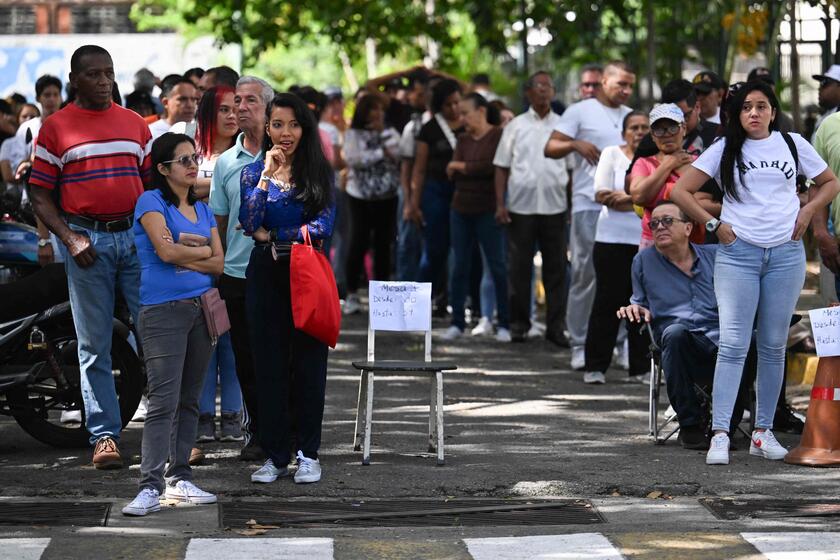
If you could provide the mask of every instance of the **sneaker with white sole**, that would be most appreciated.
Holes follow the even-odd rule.
[[[358,297],[354,294],[349,294],[346,299],[342,311],[344,315],[349,315],[357,313],[362,309],[361,303]]]
[[[729,465],[729,458],[730,440],[728,434],[724,433],[717,433],[712,437],[706,459],[706,465]]]
[[[627,370],[629,369],[629,349],[626,339],[624,342],[616,345],[613,354],[613,359],[616,367],[620,369]]]
[[[493,334],[493,327],[492,323],[489,318],[485,317],[481,317],[478,324],[471,330],[471,336],[485,336]]]
[[[197,504],[211,504],[217,502],[217,497],[213,494],[200,489],[190,481],[186,480],[179,480],[174,486],[167,485],[164,496],[167,499]]]
[[[272,460],[268,459],[259,469],[251,474],[251,481],[257,483],[270,483],[275,481],[280,477],[286,476],[289,473],[287,468],[278,469],[274,464]]]
[[[651,376],[650,372],[645,372],[647,373],[636,375],[632,375],[627,377],[627,382],[630,383],[650,385],[651,381]]]
[[[584,383],[589,384],[605,384],[606,380],[604,373],[597,371],[590,371],[588,372],[584,372],[583,379]]]
[[[495,336],[495,340],[499,342],[512,342],[512,336],[509,329],[500,327],[497,331]]]
[[[304,456],[301,451],[297,451],[297,462],[298,466],[294,478],[295,483],[301,484],[306,483],[314,483],[320,481],[321,477],[321,467],[318,459],[311,459]]]
[[[760,431],[756,430],[752,434],[749,454],[753,456],[758,456],[772,460],[782,460],[786,456],[788,452],[777,440],[771,430]]]
[[[144,394],[141,398],[139,405],[132,418],[131,421],[136,422],[144,422],[146,418],[148,406],[148,399]]]
[[[576,370],[582,370],[585,366],[585,348],[582,346],[573,346],[571,349],[571,358],[570,363],[571,369]]]
[[[464,334],[462,329],[454,325],[450,325],[447,329],[442,336],[443,340],[451,341],[461,337]]]
[[[160,496],[157,490],[149,488],[143,488],[131,502],[122,509],[122,513],[127,516],[144,516],[149,513],[158,512],[160,509]]]

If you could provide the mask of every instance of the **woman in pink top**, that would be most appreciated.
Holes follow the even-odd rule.
[[[633,166],[631,173],[630,194],[635,205],[644,208],[640,249],[644,249],[653,245],[653,237],[649,225],[650,216],[653,209],[660,200],[667,200],[674,185],[680,177],[690,166],[695,157],[684,151],[682,147],[685,131],[685,121],[683,111],[675,104],[659,104],[650,111],[650,125],[651,135],[659,150],[655,155],[638,159]],[[700,242],[702,242],[702,228],[695,228],[701,235]]]

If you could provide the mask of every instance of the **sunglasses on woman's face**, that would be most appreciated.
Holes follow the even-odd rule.
[[[664,226],[666,228],[670,228],[676,221],[681,222],[688,222],[682,219],[669,216],[664,216],[666,217],[651,219],[649,222],[649,226],[652,232],[658,229],[660,225]]]
[[[189,167],[193,164],[197,166],[202,163],[203,159],[199,154],[195,153],[194,154],[182,156],[176,159],[162,162],[161,163],[165,164],[178,163],[184,167]]]
[[[667,125],[655,127],[651,127],[651,134],[656,137],[662,137],[674,135],[680,130],[680,124],[672,124],[671,125]]]

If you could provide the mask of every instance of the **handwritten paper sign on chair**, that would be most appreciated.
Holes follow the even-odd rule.
[[[373,330],[394,331],[425,331],[431,329],[431,283],[397,282],[369,281],[369,287],[370,325]]]
[[[815,343],[818,356],[823,357],[840,355],[840,306],[810,310],[809,313]]]

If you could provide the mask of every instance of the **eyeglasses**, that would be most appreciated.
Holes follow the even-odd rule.
[[[203,160],[202,156],[196,153],[182,156],[176,159],[162,162],[161,163],[165,164],[178,163],[184,167],[190,167],[191,163],[197,166],[201,164]]]
[[[658,229],[660,225],[664,226],[666,229],[671,227],[674,223],[676,221],[687,223],[689,221],[670,216],[666,216],[662,218],[651,219],[649,222],[649,226],[652,232]]]
[[[658,127],[651,127],[651,134],[656,137],[660,137],[669,136],[676,134],[680,129],[680,124],[674,124]]]

